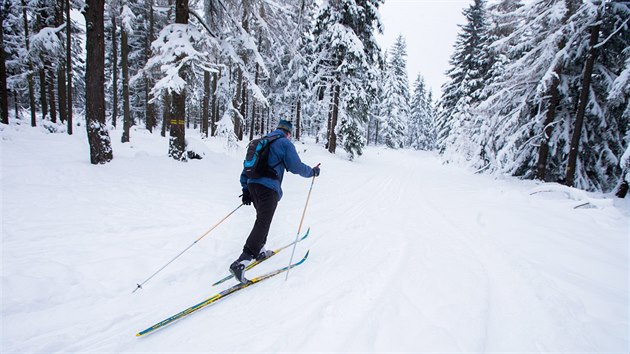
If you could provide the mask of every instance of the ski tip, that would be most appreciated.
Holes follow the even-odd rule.
[[[308,257],[310,253],[310,250],[308,250],[301,261],[297,264],[300,264],[304,262]]]

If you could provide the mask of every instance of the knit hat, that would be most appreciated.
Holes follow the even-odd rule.
[[[278,124],[277,129],[281,129],[289,133],[292,133],[293,127],[291,122],[283,119],[281,119]]]

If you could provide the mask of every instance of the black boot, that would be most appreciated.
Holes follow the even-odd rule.
[[[244,284],[248,282],[244,275],[246,265],[238,261],[236,261],[231,264],[229,269],[231,274],[240,282]]]
[[[240,257],[230,265],[229,271],[238,281],[244,284],[248,282],[249,280],[245,278],[244,274],[246,266],[251,262],[252,258],[247,253],[242,253]]]

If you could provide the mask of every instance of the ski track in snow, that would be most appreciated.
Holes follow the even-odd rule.
[[[242,208],[133,295],[134,287],[179,253],[240,203],[238,178],[243,151],[225,152],[220,138],[202,142],[194,131],[186,132],[190,144],[205,154],[204,160],[182,164],[166,158],[167,139],[134,129],[131,144],[119,144],[119,131],[113,131],[115,160],[104,166],[89,166],[84,131],[70,137],[22,127],[9,127],[2,130],[2,352],[450,352],[628,352],[628,203],[618,200],[603,208],[573,209],[575,202],[551,193],[529,194],[539,183],[510,178],[475,175],[462,168],[442,165],[433,153],[367,147],[365,155],[350,163],[342,152],[332,155],[312,143],[294,142],[305,164],[322,163],[322,174],[315,182],[302,233],[311,225],[311,235],[296,247],[295,259],[312,250],[306,263],[291,271],[288,283],[282,275],[229,297],[142,339],[134,334],[232,285],[232,281],[213,288],[210,284],[227,273],[227,266],[238,254],[255,218],[252,206]],[[271,249],[294,240],[311,180],[286,173],[283,186],[285,194],[278,207],[267,243]],[[249,278],[288,263],[291,247],[248,273]],[[592,198],[612,198],[594,193]]]

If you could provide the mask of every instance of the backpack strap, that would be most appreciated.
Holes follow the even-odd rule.
[[[268,149],[271,149],[271,144],[277,140],[285,136],[283,135],[267,135],[266,137],[268,141]],[[278,163],[272,166],[269,165],[270,168],[275,170],[276,167],[284,163],[281,159]]]

